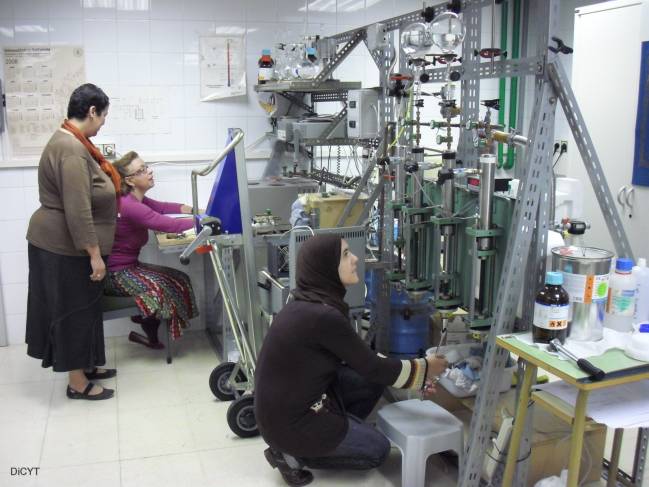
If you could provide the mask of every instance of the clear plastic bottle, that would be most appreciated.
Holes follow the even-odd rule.
[[[305,55],[298,66],[297,73],[300,79],[314,79],[317,75],[320,70],[320,66],[317,57],[315,48],[308,47],[306,50]]]
[[[547,343],[556,338],[563,344],[565,341],[568,331],[568,325],[570,306],[570,299],[566,290],[562,287],[563,283],[563,274],[560,272],[546,272],[545,287],[539,291],[535,299],[533,322],[533,342],[538,343]]]
[[[298,61],[299,51],[297,44],[289,44],[285,46],[285,64],[282,69],[282,74],[281,78],[284,80],[291,80],[297,77],[296,69]]]
[[[275,58],[274,75],[274,79],[279,80],[284,80],[284,70],[287,63],[287,58],[286,45],[282,43],[278,43],[275,47]]]
[[[263,84],[273,80],[275,72],[274,67],[275,63],[271,56],[271,49],[262,49],[262,55],[258,62],[259,69],[258,72],[258,83]]]
[[[632,274],[636,281],[636,289],[634,317],[634,323],[641,323],[649,321],[649,269],[646,264],[646,259],[639,257],[637,265],[633,267]]]
[[[617,258],[616,264],[615,273],[611,275],[604,325],[609,328],[623,332],[631,331],[635,306],[636,280],[632,274],[633,260],[626,258]]]

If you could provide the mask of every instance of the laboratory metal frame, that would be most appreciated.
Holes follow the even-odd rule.
[[[523,331],[531,321],[535,290],[540,287],[545,271],[547,233],[550,227],[550,200],[555,113],[559,102],[565,113],[618,254],[632,258],[633,254],[596,152],[560,59],[562,52],[555,43],[560,0],[523,1],[523,20],[545,23],[540,30],[536,54],[518,59],[483,62],[474,53],[480,49],[482,9],[496,3],[491,0],[465,0],[460,3],[466,30],[461,65],[455,68],[461,75],[461,105],[460,126],[479,118],[480,80],[490,78],[534,76],[534,106],[528,134],[529,144],[516,170],[521,182],[499,285],[494,323],[489,332],[483,373],[472,419],[465,461],[460,466],[459,487],[476,487],[480,485],[483,462],[491,436],[491,427],[499,396],[496,385],[507,361],[507,352],[496,347],[496,336],[518,329]],[[381,221],[380,261],[375,264],[375,278],[379,280],[379,294],[368,337],[378,343],[387,343],[389,331],[390,303],[390,287],[386,274],[392,269],[394,256],[393,219],[389,213],[391,201],[400,197],[399,181],[403,179],[403,167],[396,165],[382,172],[393,170],[396,175],[396,198],[389,178],[380,178],[367,205],[373,205],[377,197]],[[394,103],[387,95],[387,80],[394,61],[388,52],[371,51],[372,56],[379,70],[383,95],[380,99],[379,133],[383,142],[362,178],[358,188],[365,185],[379,157],[388,157],[392,151],[387,147],[388,135],[397,116]],[[361,40],[367,43],[369,25],[329,37],[339,44],[345,43],[316,79],[304,83],[310,85],[307,89],[316,90]],[[619,480],[633,483],[637,487],[641,487],[649,438],[649,429],[639,429],[633,475],[618,473]],[[462,131],[456,156],[466,166],[477,165],[478,153],[469,131]],[[421,10],[379,22],[392,43],[398,30],[413,22],[421,21]],[[521,459],[512,485],[524,486],[529,462]],[[520,458],[524,459],[530,447],[531,414],[527,414],[526,434],[521,443]],[[443,82],[446,68],[427,69],[431,82]],[[525,289],[522,322],[514,323],[521,288]],[[441,2],[433,8],[436,15],[446,10],[449,2]],[[356,190],[345,214],[353,207],[361,191]],[[400,68],[404,62],[404,56],[400,55]]]
[[[556,107],[560,104],[566,116],[618,254],[632,258],[633,254],[596,152],[560,59],[566,52],[556,38],[560,0],[523,0],[523,20],[542,24],[535,53],[517,59],[482,62],[475,53],[480,50],[482,8],[494,6],[495,0],[464,0],[459,3],[466,30],[461,63],[452,68],[461,75],[461,102],[460,127],[479,119],[480,81],[484,79],[534,76],[533,111],[527,136],[529,141],[516,170],[521,182],[497,292],[494,323],[489,330],[483,372],[471,423],[465,460],[460,466],[458,485],[462,487],[480,486],[483,462],[491,437],[491,428],[499,397],[497,385],[509,354],[495,345],[497,335],[525,329],[532,319],[535,290],[539,288],[545,273],[547,233],[551,224],[552,153]],[[379,138],[371,141],[329,137],[346,116],[346,104],[335,116],[330,126],[316,139],[304,139],[299,142],[304,145],[364,145],[376,149],[344,213],[348,215],[377,165],[381,164],[378,181],[373,187],[361,220],[366,218],[371,207],[378,202],[380,222],[379,261],[374,264],[379,293],[367,338],[383,349],[388,342],[390,325],[390,285],[388,277],[394,266],[393,201],[402,201],[405,190],[404,153],[412,146],[411,127],[401,133],[397,147],[387,146],[395,133],[395,120],[399,120],[398,106],[388,94],[388,79],[398,54],[387,48],[370,52],[379,70],[382,92],[379,101]],[[313,107],[301,101],[300,94],[311,93],[311,104],[320,101],[339,101],[345,104],[348,90],[358,86],[329,80],[330,75],[360,42],[368,43],[368,31],[376,32],[376,23],[322,39],[339,46],[314,80],[270,83],[256,87],[257,91],[278,93],[310,112]],[[263,335],[257,311],[254,285],[250,278],[255,276],[254,260],[249,226],[244,224],[243,249],[246,256],[247,292],[251,305],[247,317],[253,362]],[[619,473],[619,480],[641,487],[649,438],[648,429],[639,429],[633,475]],[[378,22],[390,45],[398,43],[397,32],[409,24],[421,21],[421,10]],[[469,130],[461,130],[456,157],[467,167],[477,168],[479,153]],[[516,472],[512,485],[523,486],[527,476],[532,414],[528,414]],[[446,67],[425,70],[433,83],[445,81]],[[524,291],[522,321],[515,323],[521,287]],[[431,7],[435,16],[448,9],[446,1]],[[399,70],[406,70],[406,58],[399,48]],[[232,276],[221,275],[225,289]],[[236,149],[238,158],[243,156],[240,144]],[[223,263],[216,262],[214,266],[223,268]],[[246,187],[239,187],[241,195]]]

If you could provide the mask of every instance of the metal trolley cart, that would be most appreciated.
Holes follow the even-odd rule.
[[[199,232],[196,239],[180,255],[180,263],[187,264],[192,253],[200,248],[208,251],[222,298],[223,306],[239,356],[238,362],[224,361],[213,370],[209,379],[210,389],[217,398],[223,401],[233,401],[227,411],[227,421],[232,431],[240,437],[252,437],[259,434],[254,414],[254,374],[257,355],[263,339],[264,327],[259,310],[250,209],[247,194],[247,179],[243,140],[245,135],[238,129],[231,129],[229,143],[215,160],[204,169],[192,171],[192,191],[194,214]],[[197,177],[208,175],[217,169],[216,178],[205,215],[198,215]]]

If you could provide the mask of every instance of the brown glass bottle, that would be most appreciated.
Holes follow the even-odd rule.
[[[548,272],[546,275],[546,283],[536,296],[535,303],[532,335],[534,343],[547,343],[556,338],[563,344],[568,334],[569,304],[569,295],[562,286],[563,282],[563,274],[560,272]]]

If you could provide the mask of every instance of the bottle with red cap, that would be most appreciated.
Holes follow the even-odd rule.
[[[258,62],[259,69],[258,72],[258,83],[263,84],[267,82],[272,81],[275,73],[274,67],[275,63],[271,56],[271,49],[262,49],[262,55]]]

